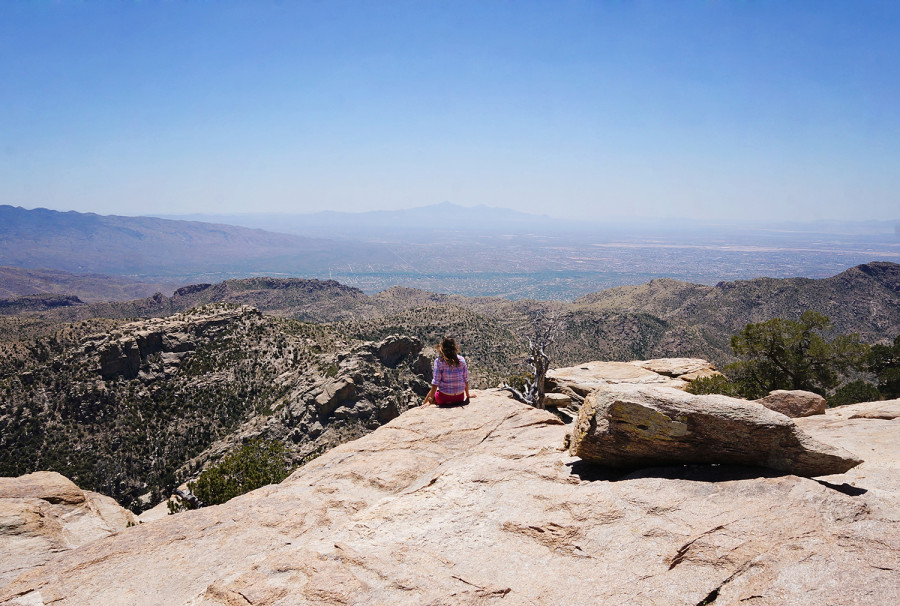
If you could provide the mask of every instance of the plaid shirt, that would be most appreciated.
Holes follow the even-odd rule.
[[[463,356],[459,355],[458,358],[459,362],[459,366],[452,366],[445,361],[440,356],[435,360],[433,366],[433,375],[432,384],[437,386],[439,391],[444,394],[453,395],[464,392],[468,378],[468,372],[467,365]]]

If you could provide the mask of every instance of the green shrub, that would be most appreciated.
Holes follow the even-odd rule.
[[[734,397],[742,397],[739,386],[731,381],[726,377],[722,375],[713,375],[711,376],[701,377],[692,381],[685,389],[688,393],[697,395],[710,394],[722,394]]]
[[[876,386],[863,380],[855,380],[844,385],[837,389],[832,396],[828,398],[827,403],[829,407],[833,407],[843,405],[864,402],[876,401],[881,399],[881,394]]]
[[[534,380],[534,374],[529,372],[523,372],[518,374],[512,375],[507,378],[506,383],[520,392],[525,392]]]
[[[892,399],[900,397],[900,334],[894,340],[892,346],[878,345],[872,346],[868,360],[868,370],[877,375],[879,392],[887,399]]]
[[[280,482],[292,472],[293,468],[288,462],[287,450],[281,442],[268,440],[256,439],[246,443],[239,449],[225,456],[219,464],[210,467],[203,472],[195,482],[188,483],[190,490],[206,505],[221,504],[237,496],[266,485]]]
[[[839,335],[828,341],[822,336],[832,328],[827,317],[809,310],[802,314],[799,321],[776,318],[761,323],[749,324],[731,338],[732,350],[741,360],[726,367],[725,372],[736,383],[740,385],[745,397],[752,398],[780,389],[810,391],[824,395],[826,391],[837,386],[850,369],[860,369],[869,354],[869,346],[860,342],[859,334]]]

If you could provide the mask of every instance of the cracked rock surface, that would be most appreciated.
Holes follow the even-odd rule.
[[[758,468],[699,465],[647,468],[634,472],[614,472],[591,467],[561,449],[567,429],[554,415],[519,404],[498,391],[481,391],[467,407],[414,408],[366,436],[337,447],[303,467],[279,485],[262,488],[221,505],[167,517],[61,553],[0,589],[0,604],[35,605],[127,604],[220,605],[352,604],[356,605],[535,604],[697,605],[701,604],[900,604],[900,527],[897,458],[899,424],[900,402],[849,406],[804,420],[811,436],[846,435],[840,446],[855,451],[864,443],[879,452],[847,475],[831,476],[826,483]],[[854,411],[878,414],[852,419]]]

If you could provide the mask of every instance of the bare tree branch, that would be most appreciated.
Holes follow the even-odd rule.
[[[550,358],[546,351],[554,342],[557,336],[565,324],[564,317],[558,313],[550,314],[543,310],[539,310],[532,314],[530,327],[527,336],[529,355],[526,361],[531,371],[533,380],[525,379],[523,392],[506,383],[500,387],[512,393],[514,398],[537,408],[544,409],[546,372],[549,370]]]

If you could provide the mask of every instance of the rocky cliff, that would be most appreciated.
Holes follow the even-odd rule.
[[[865,462],[843,475],[815,480],[746,467],[696,465],[650,468],[625,472],[587,466],[562,448],[567,429],[554,415],[516,403],[499,392],[485,391],[464,408],[415,408],[361,439],[341,445],[303,467],[279,485],[265,487],[221,505],[167,517],[55,555],[0,589],[0,603],[12,605],[151,604],[513,604],[756,605],[895,604],[900,600],[900,473],[897,468],[900,401],[853,405],[795,421],[814,437],[864,455]]]
[[[296,463],[339,443],[359,436],[397,416],[427,393],[431,367],[418,340],[395,336],[373,343],[346,338],[325,327],[268,316],[249,306],[216,304],[169,316],[110,326],[106,332],[79,337],[53,337],[32,345],[24,357],[0,357],[0,475],[14,476],[38,470],[56,470],[85,488],[105,493],[137,511],[153,505],[169,495],[172,489],[250,437],[284,441]]]

